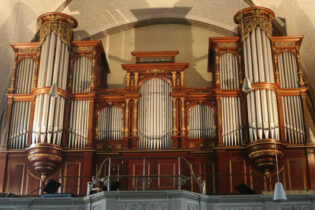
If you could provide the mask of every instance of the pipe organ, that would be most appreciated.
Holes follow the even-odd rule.
[[[204,182],[207,194],[238,194],[235,187],[243,183],[258,193],[271,190],[276,176],[275,167],[279,159],[280,178],[287,190],[300,190],[315,189],[314,145],[310,142],[306,101],[307,88],[304,83],[299,51],[303,36],[272,37],[272,22],[275,15],[270,9],[259,7],[249,7],[238,12],[234,19],[239,26],[239,37],[211,37],[209,45],[209,74],[213,75],[212,87],[185,87],[185,72],[190,64],[175,62],[178,51],[131,52],[137,63],[121,65],[125,72],[126,86],[121,89],[107,89],[107,75],[110,71],[101,41],[72,41],[72,34],[77,22],[72,16],[59,13],[47,13],[38,18],[40,29],[40,42],[12,44],[15,60],[8,95],[8,111],[0,163],[5,166],[0,172],[0,192],[21,189],[22,194],[41,194],[36,188],[44,185],[47,177],[57,179],[63,184],[61,191],[84,195],[86,191],[86,183],[97,173],[119,181],[123,190],[136,190],[139,186],[152,190],[175,189],[176,183],[182,184],[179,188],[199,192],[198,183]],[[111,160],[104,171],[98,171],[104,159]],[[196,184],[192,178],[182,179],[185,174],[190,178],[192,171],[199,178]],[[184,157],[187,167],[180,162],[179,156]],[[18,181],[12,181],[12,176],[16,176]]]

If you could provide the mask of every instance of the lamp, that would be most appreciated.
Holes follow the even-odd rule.
[[[52,97],[57,97],[58,96],[56,84],[54,82],[50,90],[49,95]]]
[[[287,198],[282,184],[279,180],[279,175],[278,164],[278,160],[276,150],[276,143],[275,145],[275,152],[276,164],[277,180],[276,184],[275,185],[273,200],[276,201],[282,201],[287,200]]]
[[[252,90],[251,83],[248,77],[246,76],[244,79],[243,86],[242,87],[242,91],[246,93],[250,92]]]

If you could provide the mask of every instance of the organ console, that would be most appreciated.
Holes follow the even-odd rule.
[[[126,190],[137,190],[137,176],[146,177],[142,184],[151,190],[168,189],[177,189],[176,183],[181,183],[182,189],[201,192],[197,185],[204,182],[207,194],[237,194],[235,187],[243,183],[258,193],[272,189],[276,176],[275,172],[276,156],[280,161],[280,178],[287,190],[302,190],[315,189],[315,178],[314,145],[310,142],[306,101],[307,88],[303,79],[299,49],[303,36],[278,37],[272,36],[272,22],[275,14],[269,9],[260,7],[251,7],[239,11],[234,18],[239,27],[239,37],[210,37],[209,50],[209,70],[213,75],[212,87],[185,88],[185,70],[190,64],[174,62],[178,51],[131,52],[136,58],[136,64],[123,64],[122,68],[126,71],[126,87],[122,89],[107,89],[107,75],[110,71],[101,41],[72,41],[72,32],[78,24],[73,17],[60,13],[48,13],[37,18],[40,29],[40,41],[35,43],[12,44],[15,58],[8,95],[7,120],[1,155],[0,192],[9,191],[18,194],[28,194],[45,182],[46,177],[54,178],[62,184],[61,192],[69,192],[79,195],[85,195],[87,182],[96,174],[111,175]],[[245,91],[241,90],[245,82],[251,86]],[[56,88],[57,96],[52,96],[49,90]],[[179,156],[185,158],[185,164],[179,160]],[[105,159],[112,160],[107,163],[102,163]]]

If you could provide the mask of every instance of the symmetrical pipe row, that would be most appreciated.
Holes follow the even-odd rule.
[[[278,110],[276,100],[276,93],[271,90],[266,90],[255,90],[250,92],[247,96],[248,119],[249,127],[249,132],[250,140],[253,141],[270,138],[279,140],[279,129]],[[272,59],[271,46],[270,40],[265,31],[261,29],[257,26],[243,42],[244,46],[245,77],[249,78],[251,83],[273,83],[275,82]]]
[[[30,94],[32,87],[33,79],[35,71],[35,63],[32,59],[28,58],[26,58],[19,62],[17,69],[17,71],[15,87],[14,89],[16,94]]]
[[[89,101],[87,100],[79,100],[77,101],[72,101],[71,104],[70,122],[69,127],[69,139],[68,144],[69,148],[84,148],[87,143],[88,139],[88,129],[89,109]]]
[[[17,101],[13,103],[12,111],[11,115],[10,130],[8,141],[8,147],[11,149],[24,149],[27,144],[28,138],[28,128],[30,116],[30,102],[26,101]]]
[[[59,96],[57,97],[52,97],[48,94],[43,94],[36,97],[35,106],[32,141],[33,144],[39,143],[47,143],[60,145],[63,129],[64,107],[65,103],[65,99]],[[66,90],[67,75],[68,73],[69,51],[69,47],[64,43],[61,40],[58,36],[52,33],[46,37],[41,49],[41,53],[38,82],[38,88],[45,87],[51,87],[54,83],[59,88]]]
[[[279,71],[280,87],[283,88],[298,88],[299,86],[298,73],[297,75],[298,70],[298,66],[297,63],[296,58],[293,53],[287,52],[282,52],[278,57],[278,67]]]
[[[194,106],[189,110],[188,119],[188,138],[198,139],[200,138],[204,138],[211,139],[215,137],[216,126],[213,109],[209,106],[204,104],[198,104]]]
[[[227,54],[223,54],[220,58],[220,75],[221,89],[238,89],[239,87],[239,76],[238,61],[237,56],[231,53],[225,53]]]
[[[141,97],[139,98],[138,107],[138,137],[139,135],[138,148],[141,149],[161,149],[170,148],[172,145],[172,138],[171,140],[172,132],[172,98],[170,94],[172,90],[171,86],[164,80],[159,78],[154,78],[146,81],[140,88]]]
[[[123,136],[123,115],[122,110],[114,106],[107,106],[99,112],[98,116],[97,131],[97,140],[122,140]]]
[[[303,144],[305,143],[305,139],[304,122],[302,104],[300,96],[283,96],[282,99],[283,112],[285,132],[285,138],[289,144]]]
[[[91,60],[87,57],[79,57],[75,62],[74,64],[73,77],[72,92],[90,92],[91,77],[92,69],[92,64]]]
[[[240,97],[222,97],[221,99],[222,115],[222,136],[224,145],[231,146],[241,145],[243,141],[242,134],[242,123],[241,108],[241,104]]]

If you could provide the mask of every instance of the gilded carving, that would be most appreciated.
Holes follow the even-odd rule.
[[[19,48],[18,51],[18,53],[36,53],[38,50],[38,48]]]
[[[42,44],[47,36],[51,33],[53,32],[54,33],[66,44],[70,46],[70,42],[72,38],[72,30],[69,26],[57,23],[51,23],[53,24],[49,24],[43,25],[40,29],[40,43]]]
[[[72,38],[72,28],[76,28],[77,24],[76,20],[70,16],[64,14],[56,13],[51,13],[42,16],[38,19],[38,23],[40,27],[40,43],[42,44],[46,37],[52,32],[56,34],[63,42],[69,46]]]
[[[272,22],[274,18],[274,16],[273,12],[267,9],[265,9],[254,7],[254,8],[247,10],[242,10],[238,13],[236,14],[234,19],[237,24],[240,24],[239,31],[241,35],[243,40],[247,38],[251,32],[257,28],[258,27],[266,32],[267,35],[270,39],[272,36]]]
[[[275,46],[278,47],[294,47],[295,46],[295,42],[275,42]]]
[[[232,48],[237,47],[237,45],[234,41],[234,43],[218,43],[218,47],[223,48]]]
[[[244,20],[241,23],[241,25],[239,29],[243,40],[247,38],[253,30],[254,30],[258,27],[266,32],[267,35],[270,39],[272,36],[272,23],[269,21],[263,18],[255,17],[257,18],[252,18]]]
[[[93,46],[81,46],[77,47],[73,47],[72,50],[73,52],[84,51],[92,51],[93,50]]]

